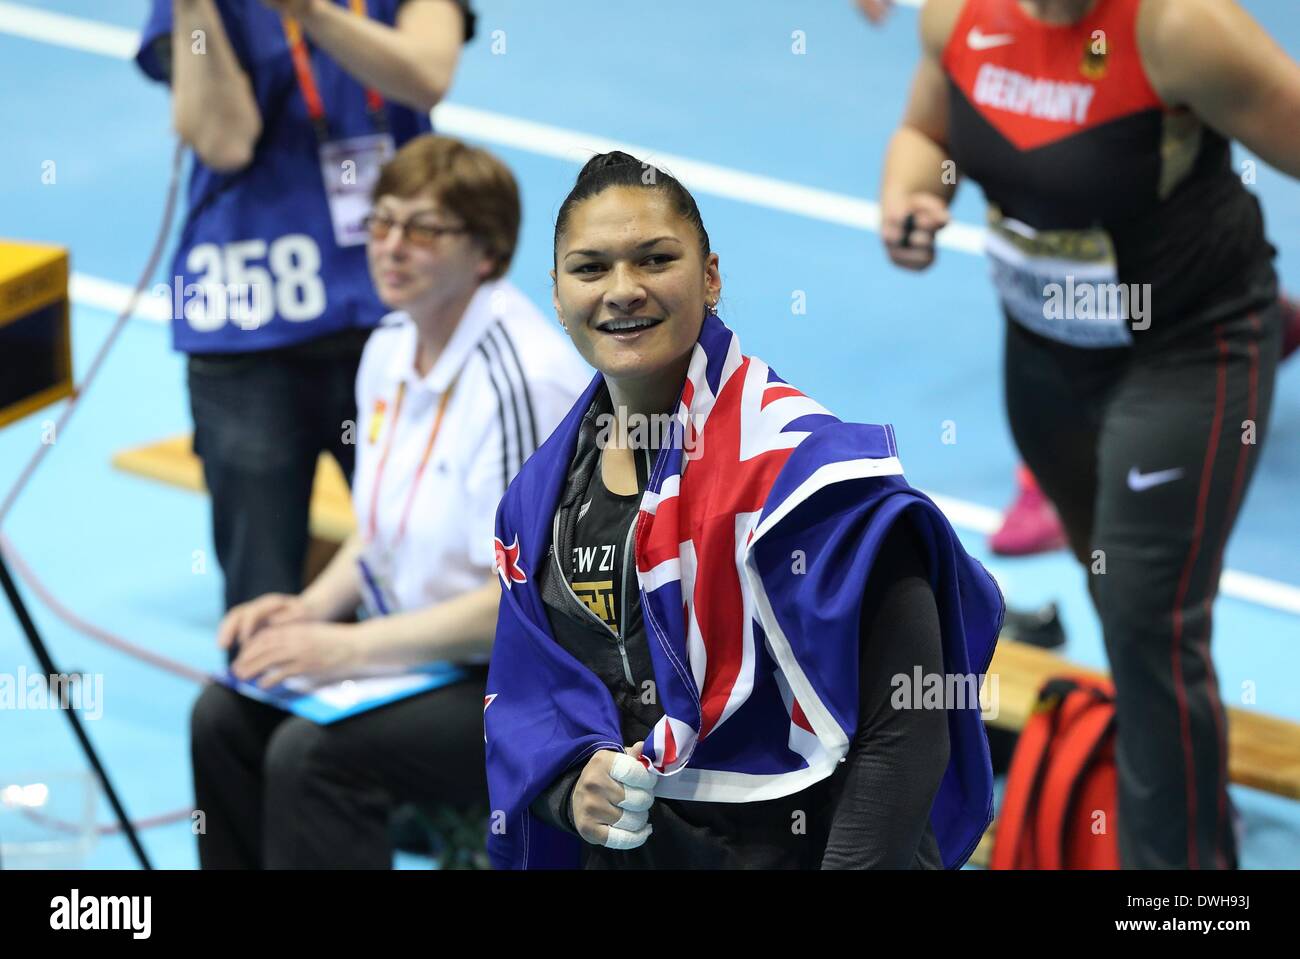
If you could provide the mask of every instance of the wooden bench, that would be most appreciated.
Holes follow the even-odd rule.
[[[1229,771],[1233,783],[1300,800],[1300,725],[1255,711],[1229,707]],[[1073,664],[1052,652],[1004,638],[999,644],[989,671],[998,679],[998,715],[987,722],[994,727],[1018,733],[1028,721],[1042,684],[1050,677],[1069,673],[1104,677],[1103,673]],[[314,555],[308,566],[320,564],[355,528],[347,484],[332,458],[321,456],[311,507],[311,527]],[[200,463],[191,450],[190,436],[181,436],[115,454],[112,461],[116,468],[175,486],[202,492],[204,487]],[[994,832],[992,826],[970,861],[977,865],[987,865]]]

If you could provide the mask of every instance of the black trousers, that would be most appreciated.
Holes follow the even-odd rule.
[[[350,330],[294,347],[241,354],[191,355],[187,375],[193,421],[195,453],[202,459],[205,480],[211,496],[213,536],[217,559],[225,576],[224,597],[226,609],[269,592],[300,592],[308,540],[309,507],[318,456],[324,450],[332,454],[350,482],[355,458],[355,377],[368,330]]]
[[[322,727],[214,684],[205,688],[191,714],[191,745],[196,806],[204,814],[198,842],[201,868],[391,868],[393,852],[389,830],[390,813],[400,804],[474,806],[487,804],[482,716],[486,667],[474,667],[468,679]]]
[[[1275,304],[1157,344],[1141,341],[1130,350],[1081,350],[1040,337],[1007,320],[1005,388],[1011,428],[1021,455],[1061,514],[1073,552],[1083,565],[1100,622],[1117,694],[1118,839],[1122,865],[1135,868],[1236,868],[1237,859],[1227,787],[1227,722],[1211,655],[1212,615],[1226,542],[1257,462],[1266,431],[1281,340],[1280,312]]]

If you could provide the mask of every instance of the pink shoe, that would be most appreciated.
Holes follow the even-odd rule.
[[[1062,549],[1067,545],[1065,533],[1056,511],[1027,469],[1021,465],[1017,472],[1019,492],[1016,500],[1006,512],[1000,529],[990,537],[990,546],[995,554],[1010,556],[1021,556]]]
[[[1284,328],[1284,332],[1281,358],[1285,359],[1296,351],[1300,346],[1300,304],[1284,295],[1280,299]]]

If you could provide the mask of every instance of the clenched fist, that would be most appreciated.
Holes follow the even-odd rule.
[[[572,792],[571,809],[578,833],[586,842],[618,850],[633,849],[643,844],[653,832],[648,820],[648,814],[654,800],[655,775],[640,763],[643,743],[638,743],[621,753],[610,750],[599,750],[588,760]]]

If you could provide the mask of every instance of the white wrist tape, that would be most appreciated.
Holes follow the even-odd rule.
[[[644,790],[653,790],[657,777],[638,761],[626,753],[616,756],[611,766],[609,774],[611,778],[627,786]]]
[[[636,832],[646,825],[648,818],[648,812],[644,811],[624,811],[617,822],[611,825],[611,829],[624,830],[630,832]]]
[[[624,786],[625,798],[616,804],[619,808],[634,812],[643,812],[649,809],[654,803],[654,794],[648,790]]]
[[[637,848],[648,839],[652,832],[652,826],[647,823],[638,830],[634,832],[612,826],[604,843],[605,847],[616,850],[627,850]]]
[[[616,805],[624,811],[618,821],[610,827],[604,845],[608,848],[616,850],[628,850],[642,846],[654,829],[648,821],[648,811],[654,803],[653,790],[657,777],[630,755],[622,754],[615,757],[609,772],[610,778],[624,786],[624,798]]]

